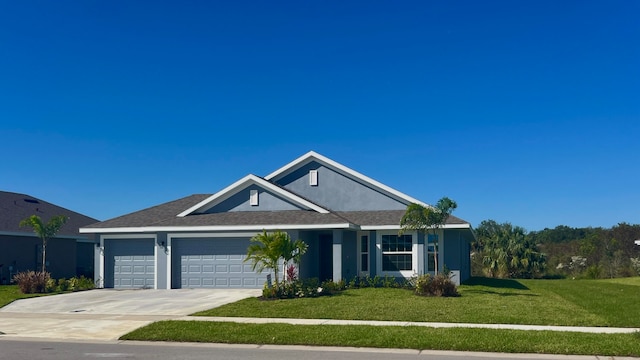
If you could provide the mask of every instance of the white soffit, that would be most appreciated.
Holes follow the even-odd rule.
[[[312,161],[317,161],[329,167],[337,170],[344,175],[357,181],[367,184],[376,189],[392,197],[406,201],[408,203],[416,203],[426,207],[431,206],[423,202],[396,190],[366,176],[358,172],[317,153],[313,151],[310,151],[286,165],[266,176],[265,179],[269,181],[279,178],[290,170],[303,166]]]
[[[210,208],[234,195],[239,191],[253,184],[257,185],[272,192],[280,195],[305,208],[310,209],[325,214],[329,213],[329,211],[317,205],[267,181],[257,176],[250,174],[239,180],[215,194],[202,201],[181,213],[176,216],[183,217],[198,211]]]

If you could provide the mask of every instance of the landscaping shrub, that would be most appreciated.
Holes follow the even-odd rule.
[[[324,295],[317,278],[313,278],[311,279],[298,279],[291,281],[287,281],[279,283],[270,287],[266,284],[263,289],[262,294],[263,299],[285,299],[305,297],[316,297]]]
[[[35,293],[44,293],[57,292],[76,291],[93,289],[95,285],[92,279],[82,276],[79,278],[75,277],[68,279],[63,278],[56,280],[50,278],[50,275],[47,271],[46,273],[30,271],[27,271],[16,274],[13,279],[18,285],[22,293],[26,294]]]
[[[50,279],[50,274],[47,272],[26,271],[15,274],[13,279],[17,284],[21,292],[25,294],[40,293],[45,293]]]
[[[450,297],[459,296],[455,283],[445,273],[441,273],[435,276],[428,274],[418,276],[415,282],[415,293],[422,296],[427,296]]]

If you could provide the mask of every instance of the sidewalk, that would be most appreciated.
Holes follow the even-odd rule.
[[[312,319],[276,318],[256,318],[234,317],[215,317],[193,316],[183,316],[172,320],[195,321],[229,322],[242,323],[260,324],[271,323],[280,323],[298,325],[358,325],[381,326],[419,326],[437,328],[452,328],[456,327],[471,328],[502,329],[544,331],[557,331],[607,334],[640,332],[640,328],[591,327],[563,326],[526,325],[510,324],[489,324],[455,323],[419,322],[389,321],[372,321],[350,320]]]

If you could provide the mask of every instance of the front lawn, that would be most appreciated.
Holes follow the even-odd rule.
[[[0,285],[0,308],[16,300],[21,299],[45,295],[47,294],[23,294],[20,290],[17,285]]]
[[[277,324],[243,324],[223,322],[178,321],[161,321],[137,330],[122,337],[123,340],[233,343],[238,344],[265,344],[364,347],[447,350],[518,353],[579,354],[610,356],[640,356],[640,333],[628,334],[596,334],[542,331],[499,330],[458,328],[439,329],[419,327],[377,326],[301,325]]]
[[[411,291],[400,289],[370,288],[347,290],[337,295],[325,297],[267,301],[251,298],[217,308],[195,314],[201,316],[301,318],[442,322],[523,324],[581,326],[640,327],[640,312],[637,307],[640,302],[640,277],[623,279],[605,280],[506,280],[475,278],[459,287],[460,297],[452,298],[436,298],[415,296]]]
[[[443,322],[489,323],[590,326],[640,327],[640,312],[636,310],[640,302],[640,277],[610,280],[503,280],[476,278],[459,287],[461,298],[432,298],[415,296],[410,290],[379,288],[369,288],[348,290],[334,296],[328,297],[265,301],[252,298],[196,314],[202,316],[221,316],[379,320]],[[629,334],[593,334],[568,332],[449,328],[402,327],[392,326],[362,326],[262,324],[186,321],[162,321],[137,330],[121,338],[127,340],[275,344],[423,349],[521,353],[584,354],[611,356],[640,356],[640,332]]]

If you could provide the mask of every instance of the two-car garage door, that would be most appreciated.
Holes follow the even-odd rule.
[[[244,262],[249,244],[249,238],[233,238],[172,238],[172,254],[171,258],[172,268],[172,288],[262,288],[266,278],[266,272],[258,274],[252,270],[251,262]]]

